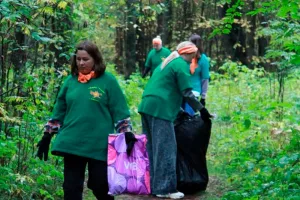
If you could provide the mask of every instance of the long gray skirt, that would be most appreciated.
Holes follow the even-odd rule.
[[[145,114],[141,114],[143,131],[146,135],[148,140],[147,145],[147,149],[149,157],[150,165],[150,178],[151,188],[152,194],[165,194],[177,192],[176,164],[177,148],[173,122],[161,119]]]

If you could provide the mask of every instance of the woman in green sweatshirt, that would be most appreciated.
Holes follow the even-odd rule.
[[[124,96],[116,79],[113,75],[105,71],[106,67],[102,57],[96,45],[88,41],[84,41],[77,46],[71,66],[71,75],[67,77],[58,95],[54,108],[51,123],[48,123],[48,127],[55,122],[61,125],[52,147],[52,154],[64,157],[64,180],[63,187],[65,200],[82,200],[82,196],[86,166],[88,166],[88,182],[87,186],[91,189],[98,200],[114,198],[108,195],[107,168],[106,162],[107,158],[108,134],[116,132],[131,131],[129,110]],[[122,130],[118,129],[120,126]]]
[[[147,85],[142,96],[142,100],[139,106],[139,113],[141,114],[143,131],[147,136],[147,150],[149,155],[150,167],[150,181],[152,194],[156,195],[158,197],[176,199],[183,198],[184,194],[177,191],[176,166],[176,161],[177,149],[173,122],[178,114],[183,98],[197,111],[200,111],[202,119],[206,120],[212,116],[209,113],[192,93],[192,86],[190,80],[190,76],[189,65],[191,61],[195,56],[198,49],[193,43],[187,41],[179,44],[176,51],[172,52],[164,61],[161,65],[157,67]]]

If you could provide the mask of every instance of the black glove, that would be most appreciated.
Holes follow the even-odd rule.
[[[143,75],[142,73],[142,78],[145,78],[147,74],[150,70],[150,67],[146,67],[144,70]]]
[[[128,156],[130,156],[130,155],[135,143],[137,140],[135,137],[135,135],[131,132],[125,132],[125,139],[127,147],[126,151]]]
[[[47,132],[44,132],[44,134],[42,138],[38,143],[37,145],[38,149],[38,151],[36,155],[40,160],[42,160],[47,161],[48,157],[49,148],[52,136],[52,134]]]
[[[185,102],[186,102],[191,106],[194,111],[199,111],[204,107],[195,96],[193,93],[191,88],[189,88],[183,91],[182,92],[183,97]]]
[[[205,121],[209,120],[212,116],[204,106],[200,111],[201,117],[203,120],[204,121]]]
[[[205,99],[201,98],[200,102],[205,108],[205,103],[206,105]]]

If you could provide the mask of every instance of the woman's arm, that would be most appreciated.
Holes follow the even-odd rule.
[[[208,89],[209,81],[210,74],[209,73],[209,61],[207,57],[206,57],[204,53],[202,56],[203,57],[200,62],[199,64],[201,68],[201,98],[204,99],[206,98]]]
[[[52,113],[52,117],[50,117],[54,120],[59,121],[60,125],[61,124],[63,123],[67,108],[66,97],[66,95],[69,85],[68,86],[69,81],[72,77],[73,76],[68,76],[70,77],[67,77],[63,85],[58,94],[54,108]]]
[[[201,88],[202,86],[201,91],[201,98],[204,99],[205,99],[207,94],[208,88],[209,79],[205,79],[201,81]]]

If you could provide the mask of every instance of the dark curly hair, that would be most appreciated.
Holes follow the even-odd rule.
[[[78,67],[76,63],[76,55],[78,50],[85,50],[94,60],[95,65],[93,70],[94,70],[96,77],[98,77],[102,75],[105,72],[106,66],[104,62],[103,58],[98,48],[93,42],[89,41],[84,41],[80,43],[79,43],[76,48],[75,53],[72,59],[71,66],[71,74],[73,75],[77,75],[79,74],[78,69]]]
[[[194,33],[194,34],[191,35],[189,39],[189,41],[190,41],[195,44],[198,49],[198,50],[200,53],[200,54],[204,53],[203,45],[203,41],[200,35]]]

